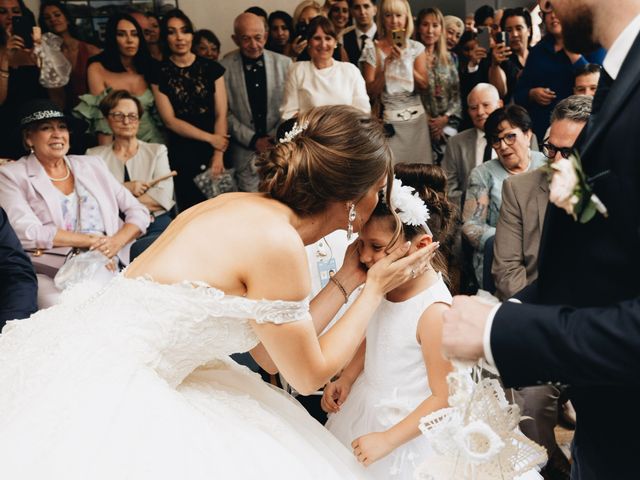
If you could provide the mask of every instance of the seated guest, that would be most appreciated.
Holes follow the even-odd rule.
[[[590,62],[602,64],[605,52],[602,48],[584,56],[570,52],[565,49],[562,33],[562,26],[554,12],[550,11],[543,14],[547,34],[536,46],[531,49],[531,53],[516,85],[514,96],[515,103],[524,107],[531,115],[534,133],[539,140],[545,138],[545,133],[549,126],[549,121],[552,110],[559,101],[571,95],[573,90],[575,74],[578,69]]]
[[[462,234],[473,248],[473,265],[478,284],[482,285],[484,248],[487,240],[494,235],[502,199],[502,186],[505,179],[511,176],[536,169],[544,164],[546,158],[539,152],[531,151],[530,146],[532,131],[532,124],[528,113],[520,106],[515,105],[495,110],[487,119],[485,125],[485,134],[488,143],[496,152],[499,157],[488,161],[474,168],[469,176],[462,216]]]
[[[0,208],[0,270],[2,274],[0,278],[0,331],[8,319],[9,320],[26,318],[37,311],[37,283],[36,274],[30,259],[24,250],[11,225],[4,209]]]
[[[489,69],[489,80],[498,90],[505,103],[510,103],[518,79],[527,62],[533,31],[532,20],[529,11],[524,8],[512,8],[504,10],[501,22],[501,28],[508,36],[508,44],[502,43],[496,44],[492,51],[491,65]]]
[[[317,106],[332,105],[350,105],[368,113],[371,109],[364,81],[359,70],[352,63],[336,61],[332,56],[334,50],[337,43],[337,37],[332,23],[326,17],[318,16],[311,21],[308,30],[308,49],[311,61],[299,61],[290,66],[287,78],[282,105],[280,109],[282,119],[286,120]]]
[[[492,85],[487,83],[480,83],[469,93],[467,101],[469,115],[473,124],[473,128],[465,130],[450,138],[443,159],[442,166],[447,178],[449,200],[461,210],[464,203],[464,193],[466,189],[469,173],[472,169],[486,161],[497,156],[491,149],[487,142],[484,131],[485,122],[491,113],[503,105],[496,88]]]
[[[40,3],[40,9],[38,22],[43,32],[51,32],[62,38],[61,50],[72,66],[71,78],[65,88],[65,110],[73,108],[78,102],[79,96],[88,93],[87,69],[89,58],[100,53],[100,49],[96,46],[78,39],[75,30],[74,19],[70,17],[65,5],[59,0],[45,0]]]
[[[95,147],[87,150],[87,155],[96,156],[102,158],[113,175],[120,182],[152,213],[153,217],[145,235],[139,238],[132,247],[131,254],[132,260],[161,234],[171,221],[170,211],[174,205],[174,187],[172,177],[166,178],[170,173],[167,149],[164,145],[144,142],[137,139],[138,124],[144,110],[138,99],[124,90],[114,90],[101,101],[100,108],[114,134],[114,140],[112,144]]]
[[[138,135],[141,140],[156,143],[163,143],[162,123],[158,118],[154,98],[149,85],[152,61],[144,39],[142,29],[130,14],[120,13],[110,17],[105,29],[105,47],[103,52],[89,59],[88,75],[89,93],[80,97],[80,103],[74,108],[74,114],[90,123],[90,132],[97,134],[99,144],[107,144],[112,142],[112,134],[107,121],[102,115],[99,108],[100,101],[109,93],[110,89],[125,90],[138,98],[146,111],[140,121]]]
[[[201,29],[194,32],[192,49],[193,53],[201,57],[216,61],[219,59],[221,44],[218,38],[211,30],[205,29]]]
[[[601,69],[600,65],[594,64],[587,64],[577,70],[575,78],[573,91],[574,95],[587,95],[593,97],[595,95],[598,85],[600,79]]]
[[[378,40],[374,43],[368,43],[363,50],[361,61],[368,92],[383,108],[383,120],[390,136],[389,144],[394,154],[394,163],[433,163],[433,158],[428,128],[428,117],[421,100],[419,92],[426,89],[428,85],[427,59],[424,45],[412,39],[414,24],[410,6],[407,0],[383,0],[380,5],[377,21]],[[402,33],[400,39],[394,37],[394,31]]]
[[[268,18],[268,39],[265,48],[276,53],[290,56],[290,41],[292,40],[293,30],[293,21],[291,16],[286,12],[278,10],[271,13]]]
[[[377,11],[377,0],[349,0],[350,13],[354,23],[354,29],[343,35],[343,45],[350,62],[357,66],[360,64],[360,58],[365,45],[372,42],[376,39],[377,28],[375,18]]]
[[[224,77],[228,100],[228,123],[230,142],[226,155],[231,161],[240,191],[257,191],[259,179],[253,163],[254,155],[263,153],[274,144],[276,129],[280,119],[279,108],[282,103],[287,72],[292,62],[290,58],[264,49],[267,33],[261,18],[249,13],[243,13],[235,19],[233,40],[238,45],[239,50],[225,57],[221,64],[226,70]]]
[[[502,204],[496,229],[492,270],[497,290],[497,296],[505,301],[537,278],[537,260],[542,227],[548,202],[548,173],[538,169],[509,178],[503,183]],[[577,138],[588,120],[591,110],[592,98],[582,95],[569,97],[558,104],[553,111],[549,138],[542,144],[542,153],[552,161],[568,157]]]
[[[129,250],[133,241],[147,230],[149,223],[149,211],[121,184],[111,174],[102,160],[96,157],[68,155],[70,141],[68,125],[69,120],[53,102],[46,100],[35,100],[23,106],[19,123],[22,129],[25,145],[32,153],[0,168],[0,205],[4,208],[17,235],[25,249],[49,249],[53,247],[66,247],[95,250],[105,255],[105,262],[112,265],[115,257],[125,265],[129,263]],[[50,278],[39,275],[39,306],[48,306],[55,302],[58,291]],[[124,221],[119,218],[119,211],[124,215]]]

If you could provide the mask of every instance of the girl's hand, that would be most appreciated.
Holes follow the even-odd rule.
[[[389,54],[388,57],[391,60],[393,60],[401,58],[402,54],[402,49],[396,45],[394,44],[393,44]]]
[[[409,280],[425,272],[429,267],[431,258],[439,246],[439,242],[435,242],[424,248],[418,250],[410,255],[405,257],[410,247],[410,241],[398,246],[388,255],[375,263],[367,272],[367,277],[365,288],[373,289],[378,295],[383,295],[394,289]]]
[[[327,384],[324,389],[321,401],[321,408],[327,413],[335,413],[339,411],[341,406],[349,395],[352,384],[349,380],[345,380],[342,376],[335,381]]]
[[[229,135],[212,134],[210,143],[215,149],[225,153],[229,143]]]
[[[372,432],[372,433],[364,435],[354,440],[351,445],[353,449],[354,454],[359,462],[366,466],[367,466],[384,457],[394,450],[392,443],[387,437],[387,432]]]
[[[494,65],[499,65],[503,62],[506,61],[511,54],[512,53],[510,47],[503,43],[499,43],[491,50],[492,56],[492,60]]]

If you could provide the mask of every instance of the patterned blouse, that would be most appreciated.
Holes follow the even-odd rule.
[[[453,117],[460,119],[462,115],[459,78],[454,58],[451,55],[449,64],[437,63],[428,69],[428,89],[421,95],[423,104],[430,118],[435,118],[445,115],[450,117],[450,124]]]

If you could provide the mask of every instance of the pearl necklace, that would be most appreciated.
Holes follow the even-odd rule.
[[[65,160],[65,164],[67,172],[65,176],[58,178],[56,178],[48,176],[49,179],[54,182],[61,182],[66,180],[70,177],[71,171],[67,162]]]

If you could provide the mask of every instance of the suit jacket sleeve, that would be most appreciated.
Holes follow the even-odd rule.
[[[604,308],[585,308],[577,309],[565,306],[543,306],[506,302],[497,311],[491,330],[491,351],[505,386],[510,387],[533,385],[548,381],[556,381],[582,387],[603,386],[638,387],[640,382],[640,298],[636,297]]]
[[[494,257],[492,267],[492,271],[499,298],[503,300],[507,299],[526,286],[526,271],[524,263],[523,242],[523,225],[522,214],[509,179],[503,183],[502,198],[502,203],[498,220],[494,242]]]
[[[234,78],[232,72],[234,71],[232,63],[234,59],[233,55],[221,62],[228,72],[224,77],[225,85],[228,96],[228,111],[227,115],[228,125],[228,132],[233,140],[245,148],[249,148],[250,143],[255,134],[255,130],[249,126],[241,122],[236,113],[236,109],[239,108],[239,96],[236,89],[242,88],[246,88],[243,75],[240,75],[241,78]]]
[[[465,185],[461,185],[459,181],[459,174],[456,167],[459,160],[461,159],[462,153],[459,142],[451,142],[446,149],[442,163],[442,167],[446,176],[449,200],[461,211],[462,209],[462,196]]]
[[[0,329],[7,320],[26,318],[37,310],[37,282],[35,272],[30,259],[25,253],[12,227],[4,210],[0,209],[0,270],[2,274],[0,278]]]

